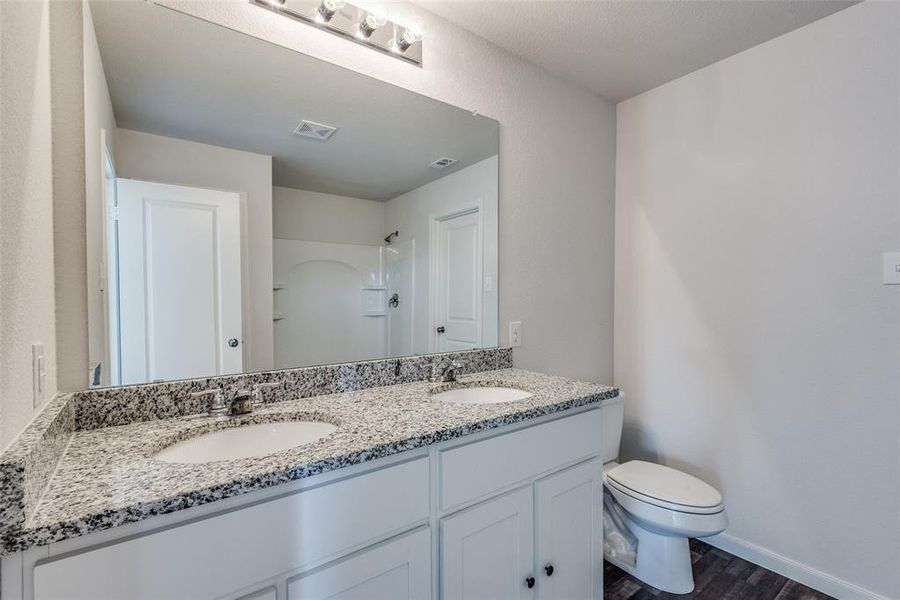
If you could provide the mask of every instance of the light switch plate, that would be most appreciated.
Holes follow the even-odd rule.
[[[44,348],[42,343],[36,343],[32,345],[33,386],[33,406],[38,409],[43,403],[45,398],[46,376],[46,368],[45,363]]]
[[[900,285],[900,252],[885,252],[883,256],[883,283],[886,285]]]
[[[518,347],[522,346],[522,321],[514,321],[509,323],[509,341],[510,347]]]

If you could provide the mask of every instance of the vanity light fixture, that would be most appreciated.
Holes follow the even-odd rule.
[[[278,14],[304,23],[404,61],[418,66],[422,66],[424,28],[419,20],[409,23],[400,24],[389,19],[387,9],[382,5],[368,1],[358,0],[360,4],[356,5],[344,0],[249,0],[250,3]]]

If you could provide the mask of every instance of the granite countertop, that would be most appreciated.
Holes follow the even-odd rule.
[[[417,382],[276,402],[245,416],[225,418],[190,416],[73,432],[54,472],[23,528],[3,540],[2,553],[9,553],[94,532],[331,471],[435,443],[601,401],[619,395],[615,388],[516,369],[500,369],[460,377],[460,385],[487,384],[521,388],[534,394],[525,400],[499,404],[468,405],[435,401],[430,396],[436,384]],[[319,420],[337,425],[337,430],[326,438],[267,456],[198,464],[165,463],[150,456],[169,444],[206,432],[244,424],[286,420]]]

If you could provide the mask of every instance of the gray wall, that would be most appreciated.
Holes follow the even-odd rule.
[[[317,192],[274,186],[273,191],[274,238],[367,245],[381,245],[385,236],[384,223],[385,203],[381,202]]]
[[[722,489],[732,525],[714,543],[822,587],[841,598],[876,598],[860,588],[894,599],[900,596],[900,287],[881,284],[882,252],[900,249],[900,3],[865,2],[624,102],[618,106],[615,381],[627,394],[624,457],[648,457],[703,477]]]
[[[0,2],[0,114],[0,341],[0,451],[28,424],[33,413],[31,343],[44,343],[47,360],[47,400],[56,392],[53,256],[53,211],[49,7],[46,2]]]

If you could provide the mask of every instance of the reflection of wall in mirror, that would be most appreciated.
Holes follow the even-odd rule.
[[[497,256],[498,156],[493,156],[400,196],[385,203],[385,231],[400,230],[399,241],[415,239],[414,295],[416,299],[412,317],[413,340],[412,353],[419,354],[433,351],[430,335],[434,324],[430,322],[431,310],[429,301],[431,261],[429,257],[431,224],[435,217],[452,214],[462,209],[477,205],[482,214],[483,258],[483,275],[485,283],[483,287],[482,346],[497,346],[498,334]]]
[[[101,384],[109,385],[109,367],[105,341],[105,318],[102,275],[105,270],[103,257],[104,219],[105,212],[103,148],[101,138],[103,138],[114,161],[115,153],[114,134],[117,126],[102,65],[99,48],[91,16],[89,3],[85,3],[83,16],[84,92],[86,227],[87,281],[88,337],[89,364],[94,365],[101,364]]]
[[[384,203],[345,196],[275,186],[273,190],[275,297],[275,365],[281,368],[379,358],[389,355],[389,314],[387,306],[387,283],[390,264],[386,259],[384,244]]]
[[[172,184],[246,193],[247,204],[245,228],[246,269],[249,281],[243,285],[244,305],[244,370],[252,371],[274,368],[272,315],[273,297],[272,271],[272,160],[269,156],[123,129],[116,131],[116,157],[118,176]]]
[[[432,352],[429,294],[431,221],[436,216],[451,214],[476,205],[482,213],[484,278],[492,280],[483,293],[482,346],[497,345],[497,156],[491,157],[386,202],[380,202],[275,186],[273,194],[275,273],[275,293],[275,363],[278,368],[380,357]],[[361,256],[376,256],[381,260],[378,289],[355,291],[337,284],[343,272],[349,285],[351,271],[358,281],[364,271]],[[334,320],[334,311],[347,313],[340,323],[357,323],[353,327],[335,326],[330,331],[321,324]],[[293,289],[302,282],[318,298],[317,302]],[[384,244],[385,232],[400,231],[390,244]],[[396,308],[387,304],[395,292],[399,300]],[[360,323],[358,315],[365,314],[368,321]],[[287,240],[305,242],[299,246]],[[309,311],[322,311],[318,316]]]

